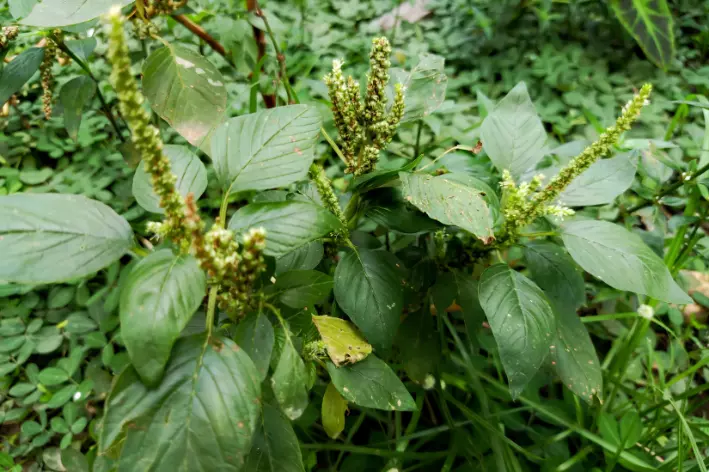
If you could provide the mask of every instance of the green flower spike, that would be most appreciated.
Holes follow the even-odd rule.
[[[150,117],[143,106],[144,97],[140,93],[131,69],[131,63],[123,29],[124,20],[118,8],[114,8],[107,17],[107,25],[109,40],[108,59],[112,65],[111,82],[116,91],[119,102],[119,108],[131,131],[133,143],[143,159],[146,172],[150,175],[153,187],[159,198],[159,206],[165,210],[165,221],[159,225],[151,225],[151,229],[158,230],[158,235],[172,240],[183,253],[188,251],[191,244],[191,235],[184,223],[185,215],[185,204],[175,187],[176,178],[172,172],[170,162],[163,152],[163,144],[159,135],[159,130],[150,123]]]
[[[334,122],[338,132],[341,149],[347,166],[345,172],[361,175],[374,169],[380,153],[391,141],[404,114],[404,87],[401,83],[395,86],[394,101],[387,115],[387,106],[386,89],[389,79],[391,47],[386,37],[374,38],[370,58],[370,66],[364,103],[361,100],[359,83],[351,77],[345,78],[342,72],[342,61],[334,59],[332,72],[324,77],[324,81],[327,86],[331,102]]]
[[[52,72],[52,68],[56,54],[56,44],[47,37],[44,49],[44,55],[43,60],[40,66],[41,85],[43,90],[42,102],[43,104],[43,111],[46,119],[49,120],[52,114],[52,105],[54,78]]]
[[[596,141],[568,164],[541,190],[537,191],[541,186],[542,176],[537,176],[528,184],[522,184],[517,188],[508,171],[503,172],[503,179],[502,183],[505,221],[502,237],[498,239],[500,245],[517,238],[520,229],[526,226],[540,216],[551,215],[563,217],[573,214],[573,210],[564,207],[553,203],[568,185],[594,163],[610,153],[624,132],[629,130],[640,114],[643,107],[647,104],[652,88],[651,84],[645,84],[635,96],[623,107],[621,115],[613,125],[605,130]]]

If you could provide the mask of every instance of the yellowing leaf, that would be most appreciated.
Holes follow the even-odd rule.
[[[344,429],[345,425],[345,414],[347,410],[347,402],[340,394],[332,382],[328,385],[323,398],[321,416],[322,414],[322,424],[326,432],[331,439],[336,439]]]
[[[313,316],[313,321],[317,328],[327,348],[328,355],[336,366],[344,364],[352,364],[360,361],[367,357],[372,351],[372,347],[364,338],[357,328],[347,321],[339,318],[327,316]]]

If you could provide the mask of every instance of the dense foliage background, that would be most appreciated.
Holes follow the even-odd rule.
[[[638,154],[637,173],[630,189],[610,204],[577,209],[582,215],[626,225],[660,256],[674,252],[674,272],[695,302],[684,307],[659,302],[649,331],[640,330],[639,298],[585,276],[586,301],[579,314],[591,335],[604,371],[604,389],[614,394],[587,403],[563,386],[546,364],[519,398],[512,400],[488,324],[469,334],[461,319],[461,300],[445,292],[448,279],[435,281],[435,271],[409,245],[433,236],[382,231],[382,226],[410,224],[404,213],[368,218],[351,234],[356,246],[390,248],[411,270],[411,283],[420,290],[431,288],[431,317],[402,325],[394,351],[384,355],[412,393],[417,407],[413,413],[379,411],[350,404],[343,433],[333,441],[322,427],[320,405],[328,384],[316,380],[306,412],[293,423],[305,470],[392,470],[519,471],[656,470],[706,471],[709,448],[709,329],[706,324],[709,305],[708,173],[682,185],[685,174],[709,164],[709,3],[698,1],[668,1],[675,49],[670,56],[653,57],[627,30],[609,2],[496,1],[438,0],[422,3],[427,14],[410,22],[393,11],[393,1],[312,0],[260,2],[282,54],[277,55],[251,2],[228,0],[193,0],[173,13],[202,28],[223,47],[221,53],[170,15],[153,18],[162,38],[201,53],[227,78],[227,115],[236,116],[289,102],[283,82],[287,77],[300,102],[317,105],[329,134],[336,137],[323,78],[334,59],[343,59],[349,75],[364,77],[372,36],[387,35],[393,47],[392,67],[411,68],[423,52],[444,56],[447,85],[443,105],[421,120],[403,124],[378,167],[396,169],[422,153],[422,166],[449,150],[433,167],[467,173],[498,189],[499,179],[485,154],[470,153],[480,139],[480,124],[494,104],[523,80],[550,137],[548,163],[565,162],[595,140],[644,82],[653,83],[654,93],[635,127],[625,136],[621,149]],[[94,276],[59,285],[0,285],[0,469],[57,471],[112,470],[111,458],[97,455],[98,431],[105,401],[114,378],[130,361],[121,338],[118,311],[120,290],[137,256],[124,258]],[[15,94],[7,76],[12,57],[43,41],[53,31],[21,26],[19,35],[3,52],[6,64],[0,75],[0,101],[7,101],[0,113],[0,194],[52,192],[83,195],[104,202],[130,222],[146,254],[154,248],[144,224],[152,218],[132,197],[133,174],[139,162],[109,83],[106,37],[97,20],[67,28],[62,34],[74,55],[51,66],[55,82],[52,117],[45,119],[39,72]],[[315,152],[338,192],[347,192],[349,181],[327,142],[320,140]],[[136,75],[143,60],[161,44],[136,32],[128,34]],[[308,342],[314,336],[310,312],[285,314],[293,334]],[[209,164],[209,185],[199,204],[212,219],[218,214],[221,193]],[[7,26],[36,2],[0,2],[0,21]],[[155,115],[165,143],[187,144],[183,137]],[[505,258],[521,271],[528,265],[521,248],[512,246]],[[205,329],[201,310],[185,330],[192,333]],[[462,265],[474,256],[457,247],[448,247]],[[255,470],[292,470],[271,462],[248,466]],[[699,193],[698,204],[687,205],[692,192]],[[666,2],[635,1],[653,8]],[[436,340],[421,339],[426,331],[435,333]],[[235,208],[252,197],[245,194]]]

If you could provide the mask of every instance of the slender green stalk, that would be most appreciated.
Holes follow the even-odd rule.
[[[215,314],[216,306],[216,301],[218,293],[218,286],[215,285],[210,288],[208,299],[208,305],[206,317],[206,323],[207,337],[211,339],[214,323]]]
[[[412,452],[378,449],[367,447],[333,443],[325,444],[300,444],[301,449],[309,450],[332,451],[342,451],[356,454],[371,455],[386,458],[395,457],[399,457],[406,460],[425,460],[443,458],[447,457],[449,451],[427,452]]]

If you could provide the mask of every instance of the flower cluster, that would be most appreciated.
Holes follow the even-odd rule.
[[[120,110],[131,131],[133,143],[143,159],[146,172],[151,176],[152,185],[159,198],[159,206],[165,210],[165,221],[158,225],[151,225],[159,236],[170,239],[186,253],[190,246],[190,234],[183,224],[185,212],[185,204],[175,187],[176,177],[171,171],[170,160],[163,154],[163,144],[158,131],[150,122],[150,116],[143,106],[144,97],[139,93],[136,81],[132,73],[128,49],[123,30],[123,20],[120,14],[120,9],[111,11],[108,26],[109,41],[108,58],[112,65],[111,80],[118,97]]]
[[[44,55],[43,60],[40,66],[41,85],[43,90],[42,102],[43,104],[43,111],[46,119],[49,120],[52,114],[52,105],[54,78],[52,72],[52,68],[57,51],[56,44],[48,38],[44,47]]]
[[[219,286],[218,304],[221,309],[229,313],[243,313],[246,309],[251,308],[256,299],[253,288],[258,278],[266,268],[263,253],[265,246],[265,231],[261,228],[249,230],[242,238],[242,245],[238,243],[233,232],[224,228],[218,220],[210,230],[204,233],[204,225],[198,213],[193,194],[189,193],[185,200],[186,208],[185,226],[192,234],[192,250],[200,265],[207,273],[211,284]]]
[[[347,224],[347,221],[344,214],[341,209],[338,199],[333,190],[330,182],[326,175],[322,166],[314,163],[310,166],[309,173],[310,178],[315,184],[316,188],[325,208],[335,215],[342,223],[346,228]],[[334,236],[336,237],[343,234],[339,233]]]
[[[19,33],[19,28],[15,26],[9,26],[7,27],[3,27],[0,31],[0,50],[5,48],[9,43],[11,41],[16,38]]]
[[[501,236],[498,240],[499,244],[503,243],[515,238],[521,228],[529,224],[537,218],[545,215],[566,216],[573,214],[572,210],[553,203],[568,185],[578,176],[589,168],[596,161],[609,154],[624,132],[630,129],[632,124],[639,116],[643,106],[647,105],[652,88],[651,84],[645,84],[635,96],[623,107],[621,115],[614,124],[603,132],[598,139],[568,164],[545,186],[541,189],[543,176],[537,176],[528,183],[524,183],[517,187],[507,171],[503,172],[503,180],[501,184],[503,191],[505,225]]]
[[[404,86],[396,83],[393,104],[387,115],[386,110],[387,106],[386,87],[389,81],[391,47],[386,37],[374,38],[370,56],[370,67],[364,104],[361,100],[359,83],[350,76],[345,78],[342,72],[342,61],[334,59],[332,72],[324,77],[324,81],[328,88],[335,124],[338,130],[340,144],[347,164],[346,172],[361,175],[374,169],[380,153],[392,139],[404,114]]]

